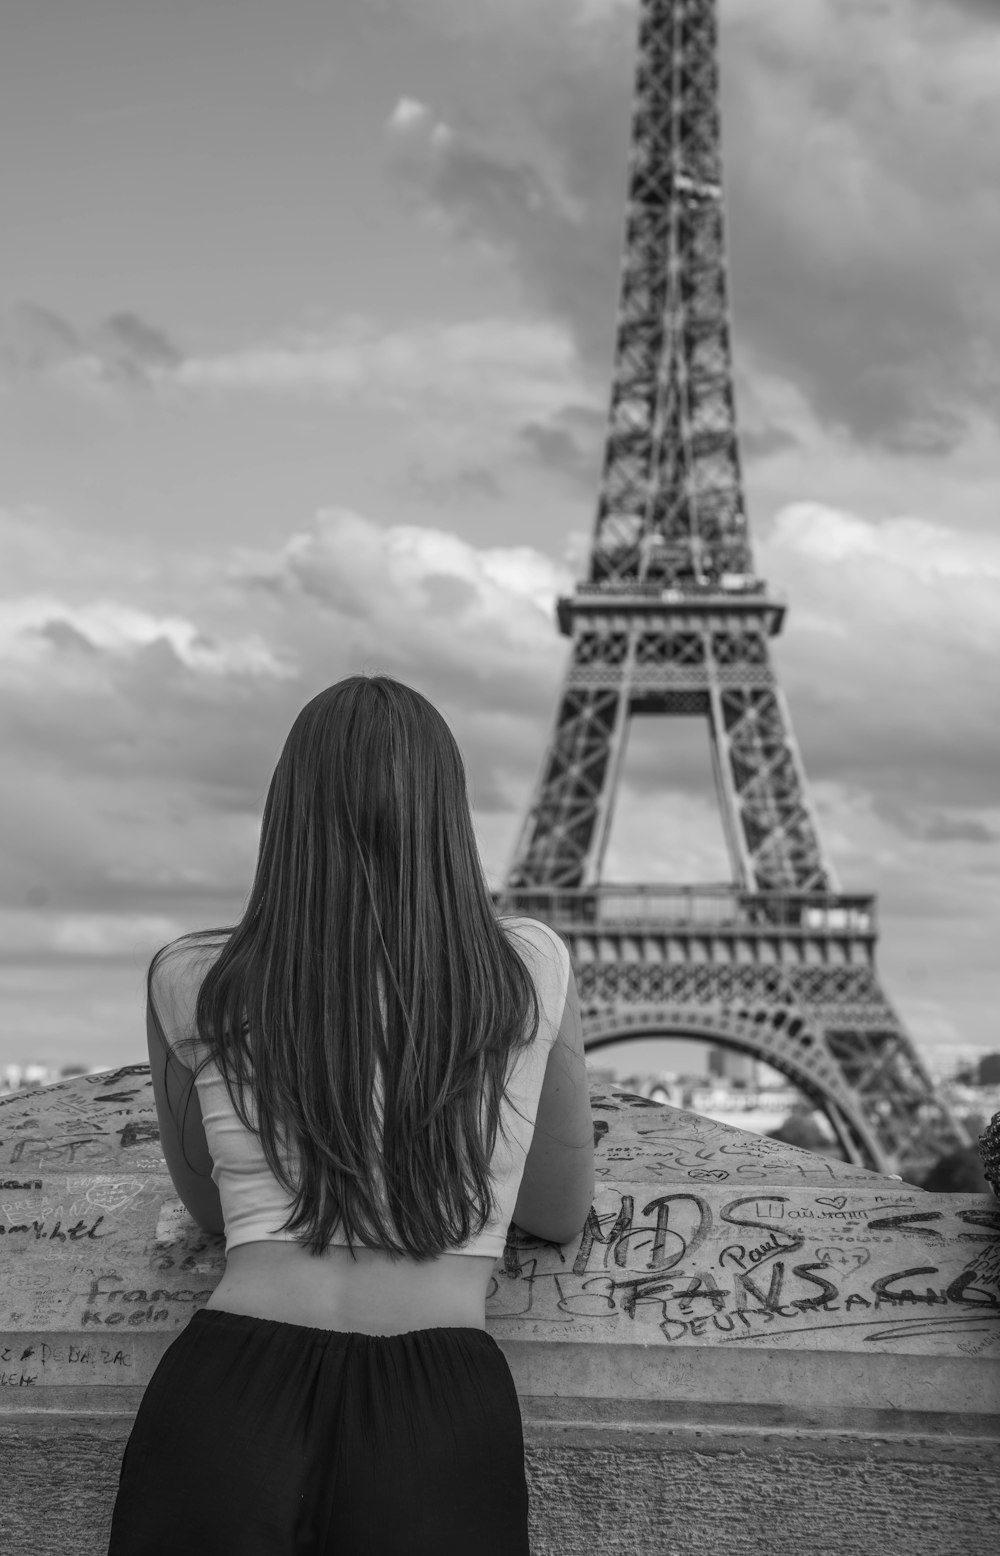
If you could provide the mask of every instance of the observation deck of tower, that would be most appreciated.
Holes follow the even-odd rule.
[[[643,1037],[693,1038],[742,1050],[778,1069],[827,1114],[847,1160],[887,1172],[917,1173],[970,1138],[942,1098],[881,985],[875,965],[876,903],[873,894],[842,893],[821,839],[789,713],[772,661],[768,640],[782,630],[786,610],[755,572],[737,436],[724,223],[716,0],[641,0],[625,233],[609,415],[596,518],[586,578],[557,607],[558,626],[573,644],[552,733],[498,904],[549,922],[569,946],[580,991],[587,1048]],[[707,718],[716,788],[732,873],[731,887],[605,883],[602,871],[630,720],[634,716],[698,715]]]

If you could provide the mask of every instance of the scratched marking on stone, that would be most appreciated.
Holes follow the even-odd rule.
[[[107,1214],[119,1213],[136,1201],[146,1188],[146,1181],[141,1178],[124,1178],[102,1177],[91,1181],[85,1190],[85,1199],[89,1205],[97,1206]]]
[[[823,1349],[870,1350],[873,1345],[928,1353],[954,1351],[957,1340],[1000,1332],[1000,1206],[982,1197],[955,1203],[955,1196],[864,1192],[852,1186],[835,1195],[797,1187],[763,1194],[740,1194],[724,1186],[678,1189],[647,1199],[601,1186],[582,1236],[560,1250],[517,1234],[493,1277],[487,1309],[497,1335],[538,1334],[628,1338],[650,1343],[810,1345],[822,1334]]]
[[[591,1094],[595,1118],[595,1175],[605,1182],[661,1182],[686,1179],[691,1182],[723,1182],[735,1177],[763,1182],[848,1184],[885,1183],[882,1175],[823,1157],[749,1131],[740,1131],[703,1116],[621,1092]]]
[[[987,1197],[935,1195],[647,1100],[597,1090],[592,1095],[598,1178],[594,1204],[582,1233],[561,1248],[544,1244],[513,1227],[492,1278],[487,1311],[491,1332],[501,1338],[547,1337],[671,1346],[705,1344],[960,1354],[994,1362],[1000,1347],[1000,1204]],[[80,1078],[12,1100],[0,1113],[0,1316],[11,1338],[52,1341],[52,1354],[35,1372],[36,1383],[67,1382],[93,1364],[111,1380],[138,1381],[126,1363],[136,1336],[172,1337],[209,1298],[225,1268],[224,1239],[199,1229],[179,1200],[158,1148],[148,1066],[130,1066],[112,1075]],[[67,1333],[83,1350],[56,1353]],[[19,1380],[21,1359],[12,1352],[8,1373]],[[102,1361],[79,1360],[94,1345]]]

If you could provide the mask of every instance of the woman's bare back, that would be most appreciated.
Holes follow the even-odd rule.
[[[393,1263],[382,1250],[358,1248],[356,1264],[347,1247],[332,1245],[316,1258],[294,1241],[261,1242],[238,1244],[228,1255],[226,1272],[205,1306],[308,1327],[386,1335],[433,1327],[485,1327],[485,1300],[496,1259],[491,1255],[446,1254],[428,1262],[400,1259]]]

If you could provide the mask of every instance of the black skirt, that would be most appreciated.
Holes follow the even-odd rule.
[[[148,1384],[123,1456],[107,1556],[342,1556],[528,1556],[528,1503],[520,1406],[502,1349],[484,1329],[434,1327],[386,1337],[319,1329],[202,1308],[168,1347]]]

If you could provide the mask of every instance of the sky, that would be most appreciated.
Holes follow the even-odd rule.
[[[0,1064],[143,1062],[145,969],[156,948],[188,929],[235,921],[251,889],[264,793],[288,729],[304,702],[346,673],[384,671],[415,685],[443,710],[466,756],[480,848],[491,884],[502,879],[552,726],[569,644],[555,629],[554,601],[583,575],[596,509],[612,364],[637,26],[637,0],[249,0],[76,0],[10,0],[0,55],[0,181],[5,215],[0,311]],[[757,572],[789,606],[773,651],[826,847],[843,890],[878,894],[880,979],[924,1059],[939,1068],[1000,1048],[1000,697],[1000,290],[1000,6],[977,0],[719,0],[724,179],[738,423]],[[629,746],[604,875],[611,880],[722,881],[730,877],[702,725],[661,719],[638,725]],[[601,1055],[626,1071],[651,1045]]]

